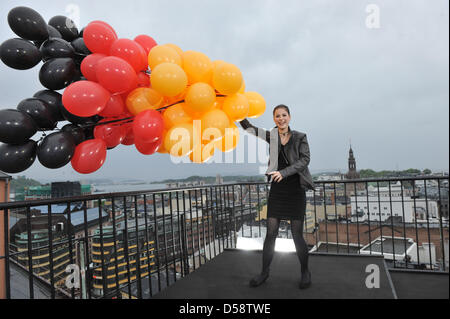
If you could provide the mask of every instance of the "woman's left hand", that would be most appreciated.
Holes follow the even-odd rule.
[[[280,182],[283,178],[283,177],[279,171],[276,171],[274,172],[269,173],[269,176],[270,174],[275,182]]]

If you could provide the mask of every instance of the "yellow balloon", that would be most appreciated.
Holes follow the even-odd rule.
[[[238,93],[243,94],[244,94],[245,90],[245,82],[243,79],[241,87],[238,92]]]
[[[247,98],[245,95],[237,93],[226,97],[223,103],[223,110],[228,116],[232,121],[240,121],[244,119],[248,116],[249,110],[249,103]]]
[[[192,152],[193,144],[193,127],[192,123],[183,123],[172,127],[167,132],[164,139],[164,148],[173,156],[181,157],[187,155]]]
[[[168,44],[164,44],[164,46],[167,46],[175,50],[180,56],[181,58],[183,53],[183,52],[181,48],[180,47],[176,45],[171,43],[166,43]]]
[[[168,152],[165,148],[164,143],[165,137],[167,133],[167,131],[165,128],[163,131],[162,137],[162,141],[163,141],[157,151],[159,153],[163,154],[167,154]]]
[[[166,63],[168,62],[159,64],[153,71],[152,69],[151,78],[152,88],[160,93],[165,96],[172,97],[177,95],[183,92],[187,85],[187,77],[185,73],[182,68],[178,65],[173,63]]]
[[[214,90],[210,85],[205,83],[199,82],[191,85],[186,94],[184,107],[186,112],[193,117],[196,118],[200,115],[212,109],[216,100],[216,96]]]
[[[182,56],[183,62],[183,68],[188,76],[188,80],[189,84],[191,84],[199,82],[210,83],[212,75],[213,64],[208,56],[200,52],[192,51],[185,51]]]
[[[221,64],[223,63],[227,63],[225,61],[221,60],[216,60],[212,62],[213,64],[213,68],[215,68]]]
[[[202,137],[203,137],[205,130],[210,129],[208,128],[217,129],[220,133],[220,134],[219,138],[223,136],[225,134],[225,130],[230,124],[227,114],[223,111],[219,109],[212,109],[204,114],[201,118],[202,132]]]
[[[215,142],[211,142],[206,144],[202,144],[196,147],[189,155],[190,160],[195,163],[204,163],[208,161],[214,155],[215,147]]]
[[[238,67],[232,64],[228,63],[218,63],[216,67],[214,68],[213,73],[212,82],[215,89],[220,93],[225,95],[229,95],[234,94],[238,92],[242,85],[243,78],[241,72]]]
[[[188,89],[190,86],[188,84],[187,86],[183,91],[183,92],[175,96],[171,97],[166,96],[165,99],[165,106],[170,105],[181,102],[184,100],[187,93]]]
[[[227,128],[226,128],[224,137],[220,140],[216,141],[215,144],[216,149],[217,149],[223,152],[227,152],[231,151],[236,148],[237,144],[238,144],[240,135],[239,136],[239,131],[237,127],[234,123],[231,122],[229,127]]]
[[[164,102],[164,97],[160,93],[155,90],[151,88],[140,87],[135,89],[129,93],[126,99],[126,106],[129,112],[136,116],[139,113],[144,110],[151,109],[156,109],[162,106]]]
[[[148,63],[152,71],[158,65],[162,63],[172,63],[182,66],[182,59],[179,53],[173,48],[169,46],[165,45],[157,45],[151,49],[148,55]]]
[[[249,112],[247,116],[247,117],[251,118],[255,118],[261,116],[265,111],[266,107],[266,103],[264,99],[259,93],[255,92],[245,92],[244,95],[246,96],[249,103]]]
[[[179,124],[186,123],[190,123],[192,122],[192,118],[184,111],[183,104],[185,103],[180,103],[175,105],[174,105],[167,108],[163,114],[164,124],[166,128],[170,128]]]

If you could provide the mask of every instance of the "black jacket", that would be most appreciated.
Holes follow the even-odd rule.
[[[310,160],[310,152],[306,134],[301,132],[289,129],[292,135],[289,143],[285,145],[285,150],[289,164],[289,166],[284,169],[280,170],[280,174],[285,178],[294,174],[299,174],[301,186],[306,189],[314,189],[314,184],[310,173],[308,167]],[[281,140],[276,127],[270,131],[255,127],[246,119],[240,122],[240,123],[244,130],[264,140],[269,143],[269,160],[268,167],[266,174],[278,170],[278,154],[281,148]]]

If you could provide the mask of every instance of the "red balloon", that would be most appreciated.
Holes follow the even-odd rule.
[[[124,39],[119,39],[114,42],[110,49],[110,56],[116,56],[123,59],[129,63],[137,73],[148,68],[148,64],[147,57],[143,48],[136,42],[132,40],[123,38]]]
[[[111,97],[107,103],[105,107],[99,114],[100,116],[105,117],[115,117],[119,116],[125,112],[126,108],[125,104],[121,95],[111,95]]]
[[[109,92],[98,83],[90,81],[81,80],[70,84],[65,90],[62,96],[62,102],[67,111],[79,117],[88,117],[96,115],[104,109],[111,96]]]
[[[97,125],[94,130],[94,137],[100,139],[104,140],[108,148],[112,148],[118,145],[122,142],[125,137],[126,133],[126,129],[118,123],[108,123],[110,124]],[[110,121],[115,119],[113,118],[105,118],[98,123]]]
[[[141,45],[144,49],[147,55],[148,55],[150,51],[153,47],[157,45],[156,41],[151,37],[147,35],[139,35],[133,40],[135,41]]]
[[[141,153],[145,155],[149,155],[153,154],[158,151],[162,143],[162,139],[160,139],[154,142],[150,142],[150,143],[142,141],[138,139],[136,140],[135,141],[135,146],[137,150]]]
[[[135,142],[134,135],[132,127],[132,122],[130,123],[123,124],[124,127],[127,133],[121,144],[126,145],[133,145]]]
[[[94,53],[85,57],[82,62],[80,68],[83,75],[87,80],[97,82],[95,67],[100,59],[101,59],[107,56],[106,55],[98,53]]]
[[[112,93],[117,94],[124,93],[131,90],[137,86],[137,77],[136,73],[129,63],[122,59],[118,57],[112,56],[108,56],[98,61],[96,67],[96,74],[98,81],[101,85]]]
[[[83,32],[83,39],[87,48],[93,53],[101,53],[109,56],[110,48],[117,39],[117,36],[114,31],[110,26],[105,23],[94,22],[89,24],[85,28]]]
[[[152,109],[148,109],[139,113],[135,118],[133,122],[133,132],[136,140],[138,139],[142,141],[147,143],[154,142],[161,138],[162,136],[164,125],[163,119],[161,115],[158,111]]]
[[[87,140],[79,144],[76,148],[73,156],[71,160],[71,164],[75,171],[82,174],[88,174],[94,172],[100,168],[103,164],[106,158],[107,147],[105,142],[101,139],[93,139]]]
[[[140,72],[137,74],[138,80],[138,87],[150,87],[150,76],[148,75],[144,72]]]
[[[113,32],[116,37],[117,37],[117,35],[115,31],[112,26],[105,22],[100,20],[95,20],[89,23],[90,24],[94,23],[103,25],[107,27]]]

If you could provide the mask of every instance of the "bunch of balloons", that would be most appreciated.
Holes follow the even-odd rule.
[[[21,172],[33,164],[36,155],[43,165],[49,168],[59,168],[70,162],[77,172],[87,174],[98,170],[104,163],[107,151],[119,145],[134,145],[141,154],[168,153],[174,156],[189,156],[192,162],[203,163],[213,156],[215,150],[226,152],[233,150],[239,141],[239,131],[234,123],[248,117],[258,117],[265,112],[265,99],[256,92],[245,92],[245,85],[242,74],[237,66],[220,60],[212,61],[204,53],[193,51],[184,51],[175,44],[158,45],[153,38],[147,35],[140,35],[132,39],[120,38],[110,25],[102,21],[92,21],[79,33],[71,20],[62,16],[54,17],[47,24],[36,11],[25,7],[16,7],[9,12],[8,21],[13,31],[23,39],[6,40],[0,48],[1,58],[6,65],[18,69],[26,69],[35,66],[40,60],[44,61],[39,77],[41,82],[47,89],[36,93],[34,97],[20,102],[16,110],[0,110],[0,141],[6,144],[0,145],[0,170],[11,173]],[[55,129],[57,122],[63,120],[71,122],[56,132],[44,136],[38,144],[30,138],[39,130],[46,131]],[[62,95],[54,91],[65,88]]]

